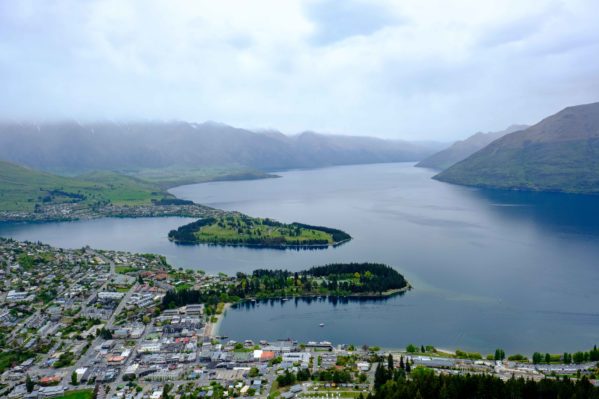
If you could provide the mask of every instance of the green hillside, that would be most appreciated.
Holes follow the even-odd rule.
[[[95,173],[73,178],[59,176],[31,169],[7,162],[0,161],[0,211],[33,211],[37,205],[42,205],[72,202],[88,205],[112,203],[119,205],[130,205],[149,204],[154,199],[158,199],[170,196],[152,184],[130,177],[108,172]]]
[[[456,142],[448,148],[434,154],[418,163],[416,166],[440,170],[444,170],[463,160],[491,143],[507,134],[526,129],[529,126],[523,125],[513,125],[502,131],[484,133],[480,132],[473,135],[464,140]]]
[[[275,175],[250,168],[238,167],[204,167],[200,168],[178,167],[171,167],[152,169],[148,168],[144,169],[122,172],[127,175],[153,183],[162,188],[166,189],[181,185],[192,184],[216,181],[249,180],[278,177]]]
[[[507,135],[495,141],[486,147],[434,177],[439,180],[451,183],[490,188],[594,194],[599,194],[599,103],[567,108],[531,127],[525,130]]]

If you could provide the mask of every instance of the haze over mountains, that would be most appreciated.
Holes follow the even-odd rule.
[[[438,150],[439,145],[380,139],[368,137],[329,135],[307,132],[294,136],[288,136],[276,131],[256,132],[211,122],[199,124],[182,122],[97,123],[81,124],[73,122],[39,124],[27,123],[0,123],[0,159],[44,170],[63,173],[78,173],[94,170],[127,170],[178,166],[194,168],[213,166],[241,166],[265,170],[277,170],[295,168],[308,168],[347,164],[406,161],[418,161]]]
[[[479,132],[471,136],[464,140],[458,141],[448,148],[434,154],[418,163],[416,166],[429,168],[433,169],[444,170],[475,153],[497,139],[502,137],[507,134],[526,129],[528,125],[512,125],[506,129],[501,131],[484,133]]]
[[[582,105],[569,107],[524,130],[509,134],[493,142],[481,150],[437,175],[436,179],[451,183],[492,188],[582,193],[599,193],[599,103]]]

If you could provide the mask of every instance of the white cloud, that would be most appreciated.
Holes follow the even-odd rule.
[[[19,1],[0,0],[0,79],[4,93],[0,100],[0,118],[158,119],[216,120],[244,127],[275,127],[290,133],[306,129],[413,139],[451,139],[465,136],[477,130],[499,130],[512,123],[531,123],[568,105],[599,100],[599,26],[594,18],[594,1],[455,1],[450,3],[440,0],[388,1],[273,0],[249,1]]]

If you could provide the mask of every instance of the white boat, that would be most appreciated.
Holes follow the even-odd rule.
[[[324,323],[320,323],[320,327],[324,327],[326,325]]]

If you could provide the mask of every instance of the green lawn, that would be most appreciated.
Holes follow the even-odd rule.
[[[175,289],[178,293],[178,291],[188,290],[192,288],[193,286],[192,284],[186,283],[183,283],[176,285]]]
[[[329,244],[333,243],[332,235],[318,230],[295,227],[292,225],[283,224],[273,225],[267,224],[264,219],[254,218],[246,218],[235,216],[219,218],[215,223],[202,227],[195,234],[200,242],[248,242],[265,240],[266,241],[300,244],[311,244],[316,242],[320,243]]]
[[[134,267],[128,266],[115,266],[115,270],[117,274],[126,274],[131,272],[135,272],[139,270],[139,269]]]
[[[56,398],[59,399],[91,399],[93,396],[93,390],[89,389],[84,389],[86,390],[80,390],[72,391],[65,393],[65,395]]]

